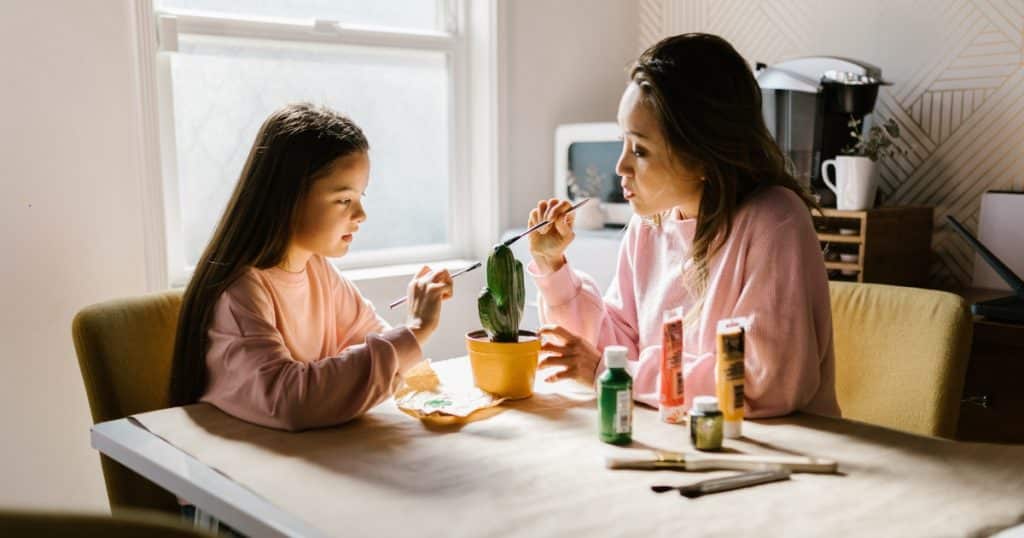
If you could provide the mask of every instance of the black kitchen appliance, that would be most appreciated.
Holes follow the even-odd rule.
[[[873,111],[880,86],[888,84],[881,79],[881,69],[860,61],[836,57],[799,57],[772,65],[757,64],[756,78],[762,91],[764,118],[769,129],[786,156],[792,161],[795,175],[804,185],[809,186],[824,207],[835,207],[835,194],[825,186],[821,176],[821,163],[838,155],[842,149],[857,142],[850,134],[849,123],[853,118],[861,122],[860,129],[863,134],[865,116]]]

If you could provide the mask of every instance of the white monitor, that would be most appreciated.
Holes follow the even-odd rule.
[[[588,195],[599,199],[606,225],[625,227],[632,215],[632,210],[622,196],[621,179],[614,171],[622,148],[621,130],[615,122],[565,124],[557,127],[555,133],[554,195],[559,198],[576,198],[567,179],[572,176],[577,187]]]

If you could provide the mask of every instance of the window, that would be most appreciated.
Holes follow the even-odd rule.
[[[371,147],[371,179],[365,202],[368,218],[342,265],[347,268],[472,256],[473,233],[459,232],[474,221],[474,200],[494,198],[488,189],[470,185],[464,178],[480,167],[468,161],[473,153],[472,91],[477,85],[466,80],[471,67],[468,6],[464,0],[389,0],[383,3],[360,0],[270,0],[259,2],[236,2],[228,0],[154,0],[145,16],[158,29],[152,70],[158,138],[167,282],[183,283],[207,243],[233,189],[259,126],[270,112],[289,102],[306,101],[326,105],[351,117],[365,131]]]

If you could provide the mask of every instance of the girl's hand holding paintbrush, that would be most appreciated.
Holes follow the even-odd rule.
[[[539,270],[544,273],[555,272],[565,264],[564,252],[575,237],[573,228],[574,216],[571,211],[580,204],[573,206],[568,200],[553,199],[543,200],[530,212],[528,226],[532,227],[545,220],[551,223],[530,234],[530,252]]]
[[[451,297],[453,292],[452,278],[447,270],[432,271],[428,266],[424,266],[408,285],[408,312],[406,324],[417,340],[422,345],[436,329],[440,319],[441,303]]]

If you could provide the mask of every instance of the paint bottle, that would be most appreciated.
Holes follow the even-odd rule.
[[[690,412],[689,421],[691,440],[694,447],[699,450],[718,450],[722,447],[723,429],[723,415],[719,409],[717,397],[712,396],[698,396],[693,399],[693,406]]]
[[[683,310],[680,306],[663,312],[661,357],[659,375],[659,417],[663,422],[672,423],[682,423],[686,416],[685,412],[683,362]]]
[[[716,380],[716,394],[720,408],[724,417],[724,434],[726,438],[738,438],[742,436],[742,425],[744,410],[744,346],[746,317],[720,320],[717,325],[717,351],[715,376]]]
[[[625,369],[627,361],[627,348],[620,346],[607,346],[604,350],[604,360],[607,370],[600,376],[598,384],[598,400],[600,439],[605,442],[613,444],[626,444],[631,443],[633,406],[632,391],[633,380]]]

